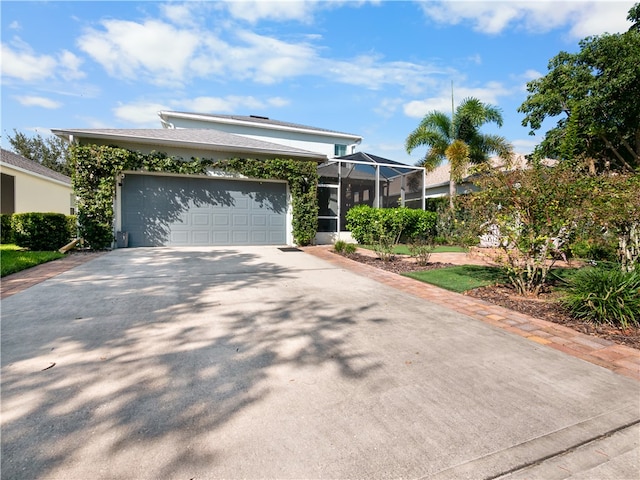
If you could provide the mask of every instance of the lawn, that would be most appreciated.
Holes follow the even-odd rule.
[[[404,275],[445,289],[460,293],[469,290],[485,286],[501,283],[506,283],[508,280],[502,271],[497,267],[469,265],[455,266],[429,270],[405,273]]]
[[[463,253],[468,252],[466,248],[458,246],[439,245],[434,248],[433,253],[447,253],[451,252],[458,253]],[[394,246],[393,250],[393,254],[400,255],[410,255],[410,252],[408,246],[404,244],[399,244]],[[360,248],[364,248],[370,250],[375,250],[375,247],[372,245],[362,245],[358,244],[357,247]]]
[[[449,290],[460,293],[477,288],[492,285],[509,283],[508,277],[499,267],[467,265],[460,265],[451,267],[404,273],[403,275]],[[567,282],[572,276],[576,274],[577,269],[562,268],[555,268],[550,271],[549,276],[550,283],[561,286]]]
[[[0,276],[2,277],[44,263],[64,257],[64,255],[56,251],[51,252],[33,251],[25,250],[13,244],[4,244],[0,246]]]

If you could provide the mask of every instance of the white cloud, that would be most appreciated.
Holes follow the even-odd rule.
[[[192,7],[189,3],[175,4],[177,3],[164,3],[159,5],[159,9],[168,20],[175,24],[182,25],[193,25],[196,24]]]
[[[540,140],[522,139],[511,140],[512,145],[513,145],[516,152],[524,154],[528,154],[532,152],[534,148],[538,145],[539,141]]]
[[[134,79],[144,74],[151,83],[161,85],[172,85],[182,82],[190,60],[200,42],[198,33],[190,29],[178,29],[166,23],[154,20],[139,23],[119,20],[107,20],[102,22],[104,30],[100,31],[93,29],[88,30],[77,41],[78,47],[103,66],[110,75],[127,79]]]
[[[630,27],[625,18],[634,1],[607,2],[603,1],[535,1],[525,2],[479,1],[450,1],[444,2],[421,2],[422,11],[435,22],[454,25],[464,22],[471,23],[475,30],[489,34],[498,34],[508,28],[521,28],[534,32],[544,32],[564,26],[570,26],[570,35],[577,39],[590,35],[597,35],[606,32],[613,33],[625,31]]]
[[[262,100],[256,98],[252,96],[238,96],[231,95],[223,97],[195,97],[197,98],[174,101],[174,108],[178,108],[205,113],[208,112],[216,112],[220,113],[227,112],[235,112],[241,110],[257,110],[272,107],[280,108],[289,105],[290,101],[281,97],[273,97]]]
[[[226,2],[229,13],[235,18],[243,20],[252,23],[265,19],[279,21],[296,20],[306,22],[310,21],[318,2],[306,0],[290,0],[286,1],[280,0],[275,1],[257,0],[239,0]]]
[[[401,98],[384,98],[379,102],[378,106],[373,109],[375,113],[385,118],[393,116],[399,107],[402,105],[403,101]]]
[[[22,28],[22,27],[19,22],[14,20],[14,21],[11,22],[8,27],[11,30],[21,30]]]
[[[56,60],[52,57],[48,55],[39,55],[33,52],[31,48],[21,42],[13,42],[18,43],[17,48],[13,49],[8,45],[3,42],[1,49],[2,63],[1,61],[2,76],[14,78],[29,82],[46,79],[54,75],[57,64]]]
[[[172,100],[165,104],[157,102],[151,102],[143,100],[129,103],[122,103],[113,109],[114,115],[120,120],[129,123],[159,127],[160,123],[156,113],[161,110],[182,110],[195,111],[203,113],[231,113],[243,110],[251,110],[256,111],[271,107],[279,108],[288,105],[289,101],[281,97],[271,97],[263,100],[250,96],[231,96],[221,97],[201,96],[195,98]]]
[[[435,79],[445,73],[450,74],[452,70],[425,64],[397,61],[385,62],[376,56],[364,55],[354,59],[341,61],[326,59],[318,59],[316,64],[325,75],[332,80],[376,90],[386,85],[394,85],[401,86],[408,94],[417,94],[423,91],[426,87],[436,85]]]
[[[160,127],[160,122],[157,115],[158,111],[171,109],[166,105],[161,103],[141,101],[127,104],[121,104],[113,109],[115,117],[126,122],[141,125],[146,125]]]
[[[15,96],[16,99],[21,105],[29,107],[35,106],[44,108],[49,109],[56,109],[62,106],[61,103],[44,97],[36,96]]]
[[[220,113],[236,111],[241,108],[256,109],[263,108],[265,104],[251,96],[244,97],[238,96],[229,96],[224,98],[218,97],[198,97],[193,99],[180,101],[180,106],[189,110],[206,113],[207,112],[216,112]]]
[[[485,103],[499,106],[499,98],[505,96],[509,95],[513,92],[498,82],[489,82],[483,87],[456,87],[454,90],[454,106],[457,106],[464,99],[470,97],[474,97]],[[403,107],[404,114],[409,117],[416,118],[421,118],[428,113],[432,111],[450,112],[452,107],[451,100],[451,91],[449,86],[440,90],[440,95],[420,100],[414,100],[406,103]]]
[[[329,58],[321,55],[321,48],[313,43],[323,38],[305,35],[293,40],[286,40],[253,32],[225,22],[219,23],[213,31],[195,24],[182,26],[190,20],[188,7],[170,4],[164,7],[164,14],[182,24],[178,26],[158,20],[139,22],[119,20],[104,20],[99,28],[87,30],[77,41],[78,47],[101,65],[110,76],[130,80],[143,80],[156,85],[182,88],[195,78],[250,81],[262,84],[274,84],[287,79],[304,76],[324,77],[331,81],[373,89],[389,85],[401,87],[405,93],[416,95],[435,85],[434,76],[452,73],[452,69],[427,64],[402,61],[386,61],[378,55],[364,55],[353,58]]]
[[[85,73],[80,70],[80,67],[82,63],[81,59],[71,52],[67,50],[63,50],[59,55],[60,74],[63,79],[68,80],[73,80],[83,78],[85,77]]]

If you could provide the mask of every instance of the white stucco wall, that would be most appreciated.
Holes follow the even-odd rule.
[[[30,174],[12,167],[3,165],[0,169],[2,173],[16,177],[14,186],[15,194],[15,213],[37,212],[48,213],[46,212],[61,213],[66,215],[70,215],[71,199],[71,195],[73,191],[70,185],[66,185],[53,179],[47,179],[34,174]]]
[[[263,141],[289,146],[325,155],[330,158],[334,157],[334,145],[338,144],[347,146],[346,153],[347,155],[355,152],[356,143],[351,139],[329,133],[325,134],[317,134],[301,132],[262,128],[258,126],[235,125],[194,120],[190,119],[172,118],[171,123],[177,128],[209,128],[225,132],[248,137]]]

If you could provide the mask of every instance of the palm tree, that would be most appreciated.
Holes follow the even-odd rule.
[[[489,162],[489,154],[496,154],[508,164],[513,156],[513,147],[505,138],[497,135],[484,134],[480,133],[480,127],[487,123],[494,123],[501,127],[503,122],[500,110],[496,107],[489,104],[485,104],[475,98],[471,97],[463,100],[451,117],[441,112],[433,111],[427,114],[416,129],[408,136],[405,142],[406,151],[410,154],[414,149],[420,146],[430,147],[424,157],[416,165],[425,167],[428,172],[433,170],[445,160],[451,165],[449,186],[450,200],[450,208],[454,209],[454,198],[456,190],[456,182],[460,181],[466,169],[469,164],[481,164]]]

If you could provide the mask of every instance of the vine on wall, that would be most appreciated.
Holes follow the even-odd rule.
[[[218,161],[193,158],[189,161],[160,152],[144,154],[117,147],[92,145],[72,145],[71,150],[71,160],[73,167],[72,182],[74,190],[78,198],[78,219],[80,235],[92,249],[107,249],[113,242],[113,204],[117,176],[125,170],[175,173],[182,174],[205,174],[208,168],[214,165],[216,169],[240,174],[250,178],[286,180],[289,184],[292,196],[294,241],[299,245],[306,245],[312,242],[316,234],[318,208],[316,195],[318,178],[316,164],[311,162],[282,159],[265,160],[245,159],[233,159]]]

